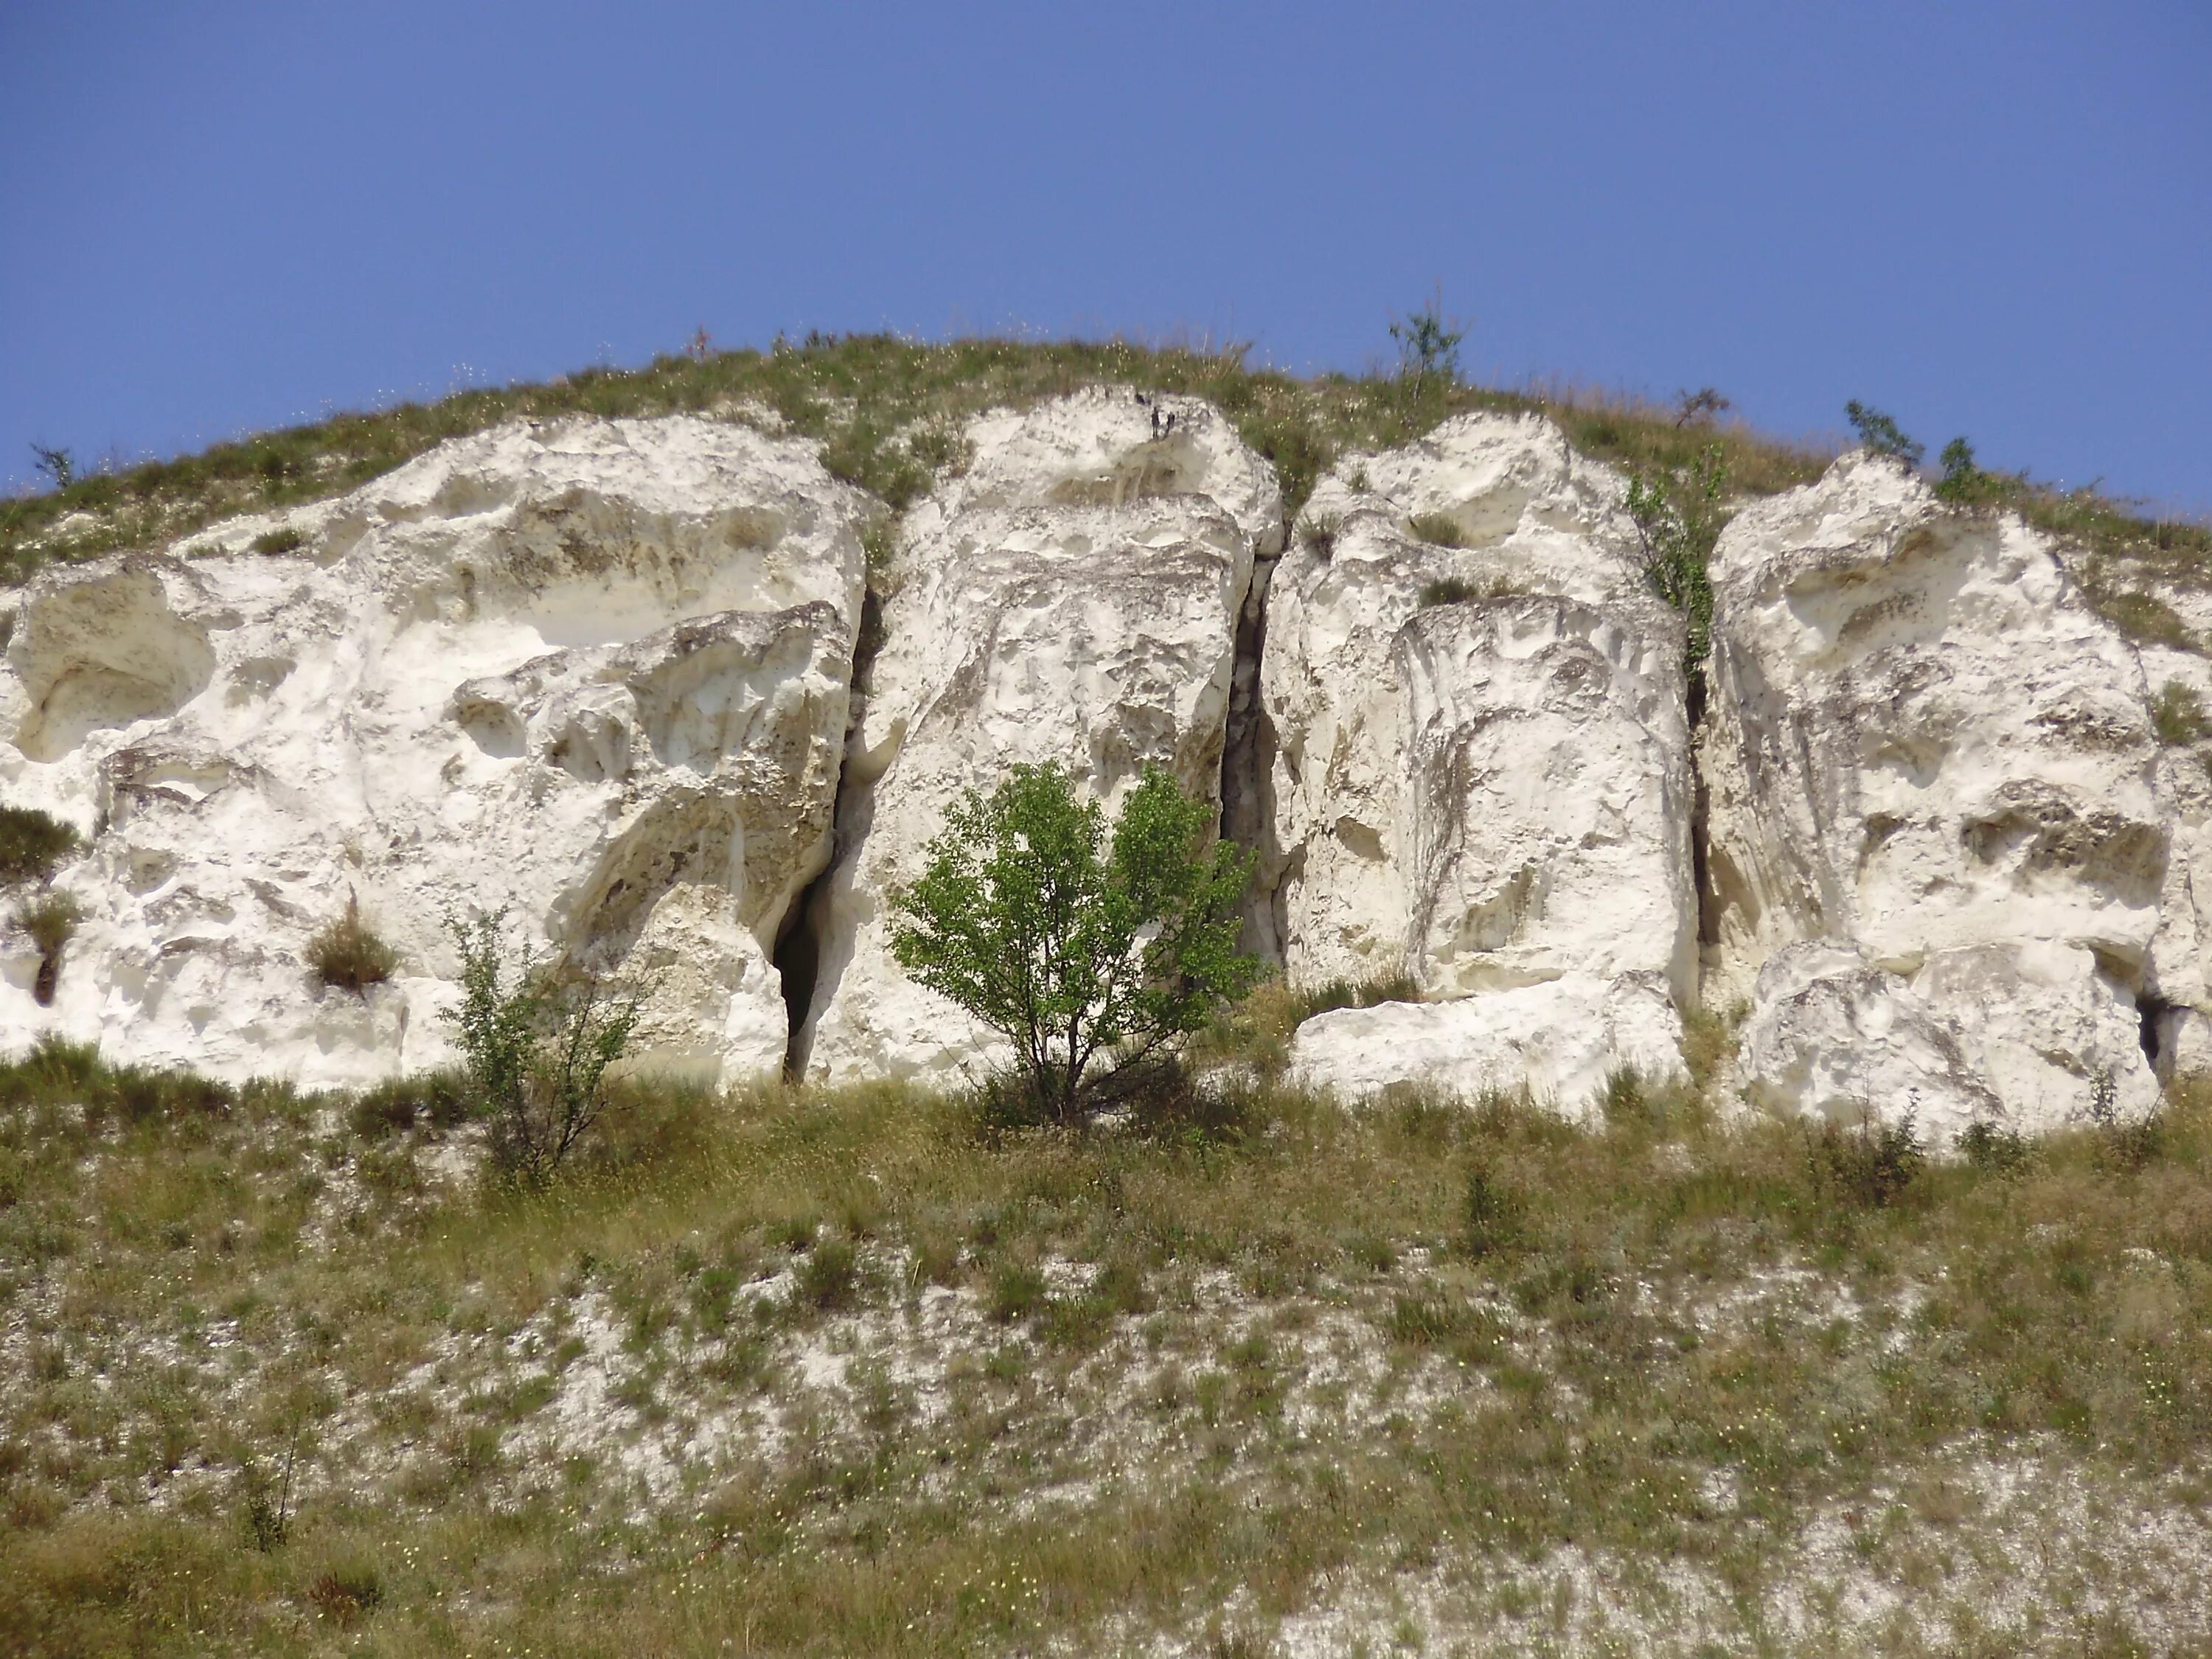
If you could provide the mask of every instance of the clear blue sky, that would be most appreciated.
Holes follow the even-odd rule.
[[[2212,507],[2212,6],[2197,0],[2072,4],[1705,3],[885,5],[381,3],[0,3],[0,488],[29,483],[31,440],[134,458],[344,408],[672,350],[703,323],[722,343],[766,343],[778,329],[1229,332],[1285,368],[1359,367],[1385,348],[1384,323],[1441,284],[1445,308],[1473,318],[1467,367],[1492,380],[1555,374],[1658,393],[1712,382],[1758,425],[1786,434],[1836,431],[1847,397],[1876,403],[1934,447],[1965,432],[1989,462],[2198,509]]]

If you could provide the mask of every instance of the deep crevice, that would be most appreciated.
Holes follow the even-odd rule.
[[[1255,556],[1249,582],[1236,619],[1231,698],[1226,717],[1219,790],[1219,836],[1255,855],[1252,884],[1247,893],[1239,948],[1278,965],[1283,958],[1275,917],[1274,895],[1280,872],[1270,866],[1274,846],[1269,800],[1274,732],[1261,701],[1260,678],[1266,643],[1267,597],[1279,556]]]
[[[803,1078],[809,1056],[809,1022],[818,990],[832,883],[852,848],[845,845],[841,828],[846,821],[847,793],[852,784],[851,744],[861,721],[873,663],[885,640],[882,597],[872,584],[865,590],[848,674],[848,711],[831,812],[830,853],[822,869],[793,900],[771,954],[771,963],[779,972],[787,1023],[783,1076],[793,1082]]]
[[[2164,1039],[2163,1023],[2174,1005],[2159,994],[2147,990],[2138,994],[2134,1000],[2139,1020],[2139,1042],[2146,1059],[2155,1070],[2160,1060]]]

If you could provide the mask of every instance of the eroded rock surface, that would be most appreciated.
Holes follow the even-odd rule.
[[[1112,811],[1149,761],[1167,765],[1185,788],[1214,795],[1219,787],[1238,617],[1256,557],[1279,544],[1281,509],[1273,474],[1209,406],[1178,398],[1142,403],[1129,391],[1096,391],[971,423],[972,467],[909,517],[848,761],[839,824],[841,858],[823,902],[822,978],[801,1046],[810,1075],[837,1081],[895,1076],[950,1082],[975,1072],[989,1050],[986,1036],[951,1004],[909,981],[888,954],[889,893],[921,873],[924,849],[964,788],[989,792],[1012,763],[1059,762]]]
[[[99,1042],[111,1057],[330,1084],[360,1082],[441,1060],[455,960],[442,919],[506,906],[511,939],[599,969],[635,965],[648,996],[638,1057],[713,1078],[780,1066],[787,1019],[770,952],[791,902],[826,863],[871,501],[825,474],[811,447],[695,418],[512,425],[450,443],[336,502],[208,531],[166,556],[132,555],[46,572],[24,592],[0,677],[0,772],[10,799],[52,810],[90,836],[90,850],[59,878],[86,909],[47,1008],[33,999],[39,957],[18,939],[0,962],[0,1040],[16,1048],[45,1030]],[[396,977],[361,994],[312,984],[303,951],[351,898],[399,957]],[[294,551],[255,553],[253,538],[279,525],[299,533]]]
[[[1556,427],[1538,416],[1459,417],[1407,449],[1343,463],[1319,486],[1269,589],[1261,701],[1272,730],[1274,843],[1266,850],[1276,932],[1292,985],[1408,979],[1421,1000],[1325,1014],[1300,1029],[1293,1061],[1301,1077],[1355,1092],[1415,1079],[1462,1090],[1531,1085],[1565,1109],[1579,1109],[1616,1066],[1679,1072],[1679,1003],[1695,997],[1695,907],[1690,839],[1692,788],[1679,621],[1647,591],[1617,475],[1574,454]]]
[[[2042,538],[2015,518],[1948,508],[1895,464],[1850,454],[1818,483],[1746,508],[1723,534],[1713,562],[1716,607],[1708,728],[1700,757],[1709,799],[1705,997],[1712,1006],[1749,998],[1746,1068],[1753,1093],[1785,1109],[1896,1119],[1911,1110],[1941,1139],[1982,1116],[2039,1131],[2087,1111],[2103,1090],[2121,1112],[2148,1110],[2157,1095],[2138,1017],[2166,875],[2168,833],[2154,785],[2157,758],[2136,653],[2082,601]]]

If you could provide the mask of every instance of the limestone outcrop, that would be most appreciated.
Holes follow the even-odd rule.
[[[38,956],[18,938],[0,959],[0,1041],[16,1049],[43,1031],[100,1042],[110,1057],[331,1085],[357,1083],[441,1060],[455,960],[443,919],[503,908],[516,945],[630,976],[647,992],[640,1060],[712,1078],[779,1066],[788,1022],[771,952],[792,902],[826,863],[865,565],[860,534],[874,504],[824,473],[811,447],[702,419],[514,424],[450,443],[347,496],[283,517],[234,520],[170,550],[49,570],[21,592],[0,678],[0,779],[9,798],[76,823],[90,846],[58,879],[85,910],[47,1007],[35,1000]],[[394,978],[359,994],[311,983],[304,952],[350,901],[398,956]]]
[[[2156,787],[2158,758],[2136,652],[2083,601],[2042,537],[2014,517],[1948,507],[1895,463],[1853,453],[1815,483],[1746,507],[1723,533],[1711,564],[1717,604],[1701,773],[1707,794],[1705,995],[1709,1006],[1747,999],[1744,1079],[1752,1096],[1783,1110],[1916,1119],[1941,1140],[1978,1118],[2045,1130],[2101,1103],[2124,1113],[2148,1109],[2157,1097],[2137,1000],[2150,984],[2170,836]]]
[[[1692,781],[1680,622],[1647,591],[1617,475],[1575,454],[1554,424],[1536,416],[1468,416],[1405,449],[1340,464],[1318,487],[1269,588],[1261,699],[1272,734],[1273,844],[1266,849],[1276,934],[1293,986],[1403,980],[1419,1000],[1325,1014],[1300,1028],[1293,1059],[1299,1077],[1356,1092],[1413,1079],[1465,1090],[1531,1085],[1565,1109],[1578,1109],[1620,1065],[1661,1075],[1680,1071],[1678,1006],[1696,996],[1696,903],[1690,837]]]
[[[1166,765],[1186,789],[1218,797],[1235,661],[1237,623],[1256,557],[1279,545],[1282,511],[1273,471],[1204,404],[1102,389],[971,422],[972,465],[908,517],[848,755],[839,815],[839,862],[820,901],[821,976],[799,1051],[809,1075],[835,1081],[895,1076],[951,1083],[975,1069],[990,1048],[986,1035],[950,1003],[908,981],[888,953],[889,893],[921,873],[922,852],[964,788],[991,789],[1011,763],[1058,762],[1112,811],[1149,762]]]

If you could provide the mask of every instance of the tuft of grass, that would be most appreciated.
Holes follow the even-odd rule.
[[[2212,730],[2212,719],[2209,719],[2201,698],[2193,687],[2179,681],[2167,681],[2151,699],[2150,708],[2154,730],[2160,744],[2169,746],[2184,746],[2203,740]]]
[[[48,881],[59,864],[79,850],[82,842],[72,827],[39,809],[0,805],[0,886],[11,887]]]
[[[1419,592],[1419,601],[1423,608],[1455,604],[1487,596],[1486,591],[1471,582],[1457,578],[1445,578],[1425,584]]]
[[[306,544],[305,535],[297,527],[287,526],[268,531],[253,538],[249,546],[252,552],[267,555],[277,555],[296,551]]]
[[[1297,994],[1295,1025],[1323,1012],[1346,1008],[1364,1008],[1390,1002],[1410,1002],[1422,1000],[1419,985],[1411,974],[1401,969],[1384,971],[1362,981],[1340,977]]]
[[[307,946],[307,960],[312,975],[320,985],[364,994],[369,987],[388,981],[398,966],[396,953],[362,920],[356,895],[350,895],[345,912],[314,935]]]
[[[1416,538],[1427,544],[1455,549],[1466,546],[1466,538],[1457,523],[1449,514],[1439,513],[1426,513],[1413,515],[1408,520],[1407,529]]]

